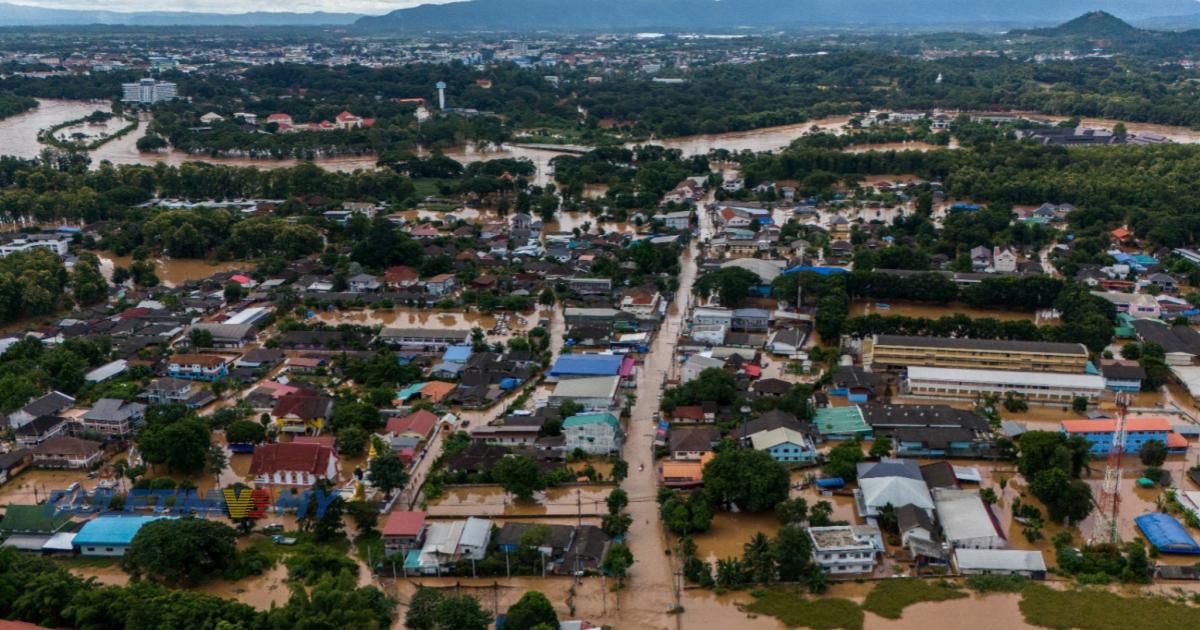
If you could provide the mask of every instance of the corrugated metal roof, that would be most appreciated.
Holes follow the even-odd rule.
[[[1134,519],[1136,524],[1151,544],[1161,552],[1195,555],[1200,553],[1200,547],[1180,522],[1170,515],[1162,513],[1146,513]]]

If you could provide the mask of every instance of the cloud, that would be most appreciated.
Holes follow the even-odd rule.
[[[327,0],[158,0],[148,3],[143,0],[14,0],[12,4],[49,8],[95,11],[102,10],[122,12],[177,11],[220,13],[227,14],[260,11],[287,12],[347,12],[371,14],[383,14],[394,10],[425,4],[440,4],[454,0],[340,0],[334,3]]]

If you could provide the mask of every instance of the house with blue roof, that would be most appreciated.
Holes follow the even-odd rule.
[[[107,515],[98,517],[84,524],[73,539],[72,544],[82,555],[97,556],[122,556],[138,532],[145,524],[166,517],[156,516],[125,516]]]
[[[442,362],[465,364],[472,354],[473,349],[471,345],[452,345],[447,348],[442,357]]]
[[[549,377],[553,379],[566,379],[605,376],[614,376],[619,374],[624,357],[616,354],[563,354],[556,361],[549,371]]]

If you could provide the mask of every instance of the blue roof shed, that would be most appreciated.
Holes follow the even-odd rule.
[[[72,544],[77,547],[86,546],[114,546],[129,545],[141,527],[147,523],[164,518],[160,516],[100,516],[83,525],[73,540]]]
[[[566,376],[612,376],[618,374],[624,357],[620,355],[590,354],[568,354],[559,356],[548,374],[553,377]]]
[[[1170,515],[1162,513],[1146,513],[1134,519],[1136,524],[1148,541],[1161,552],[1179,554],[1200,555],[1200,547],[1180,522]]]
[[[465,363],[470,357],[472,353],[472,345],[455,345],[447,348],[443,356],[443,362]]]

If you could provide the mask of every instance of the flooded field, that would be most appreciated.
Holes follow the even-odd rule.
[[[192,259],[161,259],[154,259],[156,274],[164,286],[173,287],[192,281],[204,279],[216,273],[237,270],[247,271],[253,268],[254,264],[243,261],[212,262]],[[100,260],[100,270],[106,279],[111,280],[113,271],[117,266],[127,268],[134,262],[132,256],[120,256],[107,252],[94,252]]]
[[[612,485],[552,488],[535,495],[534,501],[528,502],[521,501],[508,494],[499,486],[448,487],[444,495],[428,505],[428,512],[431,517],[504,516],[556,516],[565,517],[578,515],[595,516],[606,513],[605,501],[612,489]]]
[[[961,303],[953,303],[942,305],[914,302],[886,301],[888,308],[879,308],[880,301],[872,300],[857,300],[852,303],[850,310],[851,315],[864,315],[877,314],[882,316],[899,315],[910,317],[923,317],[933,319],[961,314],[973,318],[989,318],[1014,321],[1018,320],[1039,321],[1036,313],[1023,311],[1009,311],[973,308]]]

